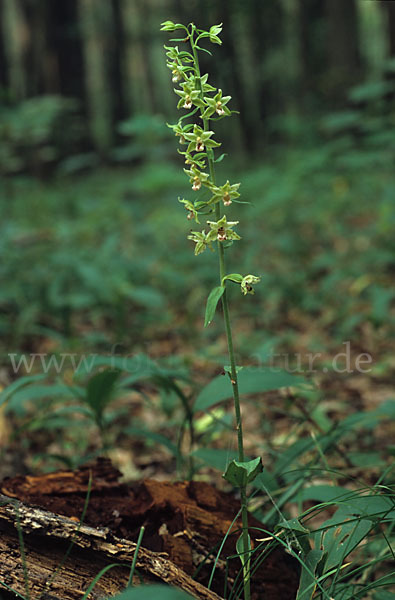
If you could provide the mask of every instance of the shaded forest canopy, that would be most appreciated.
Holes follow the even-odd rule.
[[[347,105],[347,92],[350,86],[382,76],[388,78],[391,74],[389,58],[395,56],[395,3],[372,0],[282,0],[267,2],[260,0],[230,0],[226,2],[204,0],[185,2],[178,0],[70,0],[61,3],[47,0],[1,0],[0,82],[1,90],[0,108],[15,106],[29,98],[48,96],[57,98],[59,110],[63,110],[60,98],[77,99],[74,107],[86,123],[85,135],[70,142],[73,147],[93,147],[104,156],[113,145],[119,132],[116,124],[138,114],[175,114],[172,85],[165,63],[163,45],[168,39],[159,31],[160,21],[167,19],[187,23],[192,21],[204,28],[214,23],[224,22],[223,44],[209,60],[213,82],[233,96],[233,108],[240,110],[238,124],[231,135],[248,150],[258,149],[267,141],[292,136],[298,117],[315,115]]]

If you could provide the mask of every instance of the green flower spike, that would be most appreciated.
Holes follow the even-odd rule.
[[[255,294],[254,290],[253,285],[259,283],[261,278],[250,274],[245,276],[244,276],[241,282],[241,290],[244,295],[251,294]]]
[[[185,208],[188,212],[187,219],[190,220],[194,219],[199,225],[200,223],[198,219],[198,214],[194,206],[190,201],[183,199],[178,198],[180,199],[178,199],[180,203],[184,204]]]
[[[210,225],[211,231],[207,234],[207,238],[210,242],[216,239],[221,242],[229,240],[241,240],[240,236],[235,232],[231,228],[239,223],[239,221],[231,222],[227,222],[225,214],[219,221],[215,222],[211,221],[206,221]]]

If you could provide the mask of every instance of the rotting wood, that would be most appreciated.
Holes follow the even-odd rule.
[[[119,565],[106,572],[96,585],[89,598],[94,600],[113,595],[123,589],[127,583],[131,564],[136,546],[133,542],[115,537],[107,527],[95,528],[55,514],[45,510],[27,505],[0,494],[0,581],[21,594],[26,594],[23,569],[17,527],[23,532],[30,596],[31,600],[57,598],[64,600],[74,600],[81,599],[89,585],[99,571],[107,565],[116,563]],[[219,600],[219,596],[195,581],[168,559],[164,553],[155,553],[140,546],[136,567],[139,575],[146,581],[162,582],[183,589],[194,597],[205,600]],[[68,546],[73,541],[73,549],[55,577],[51,580],[52,575],[62,561]]]

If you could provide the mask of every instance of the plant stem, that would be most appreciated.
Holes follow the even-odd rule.
[[[243,434],[237,373],[228,303],[227,290],[225,289],[222,298],[223,315],[227,341],[234,406],[238,446],[238,460],[243,463],[245,459],[244,451]],[[242,536],[244,560],[243,574],[244,600],[250,600],[250,549],[248,529],[248,509],[246,487],[245,485],[240,488],[241,498],[242,532]],[[194,59],[196,73],[200,86],[201,97],[203,98],[203,90],[200,78],[200,71],[199,62],[194,39],[195,27],[192,23],[192,29],[189,37]],[[226,274],[225,260],[223,243],[218,240],[217,244],[219,260],[219,277],[221,286],[223,278]],[[211,182],[215,185],[216,181],[215,172],[214,156],[212,148],[207,148],[207,155]],[[215,217],[217,221],[221,218],[221,209],[220,204],[218,201],[215,206]],[[208,132],[208,119],[203,119],[203,130]]]

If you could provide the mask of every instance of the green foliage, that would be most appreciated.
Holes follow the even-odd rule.
[[[181,590],[163,585],[145,585],[130,589],[129,589],[114,597],[114,600],[151,600],[152,598],[160,596],[161,599],[166,600],[187,600],[192,597]]]
[[[54,95],[48,95],[28,99],[11,108],[0,105],[0,173],[4,175],[26,171],[36,174],[40,174],[46,166],[54,164],[70,152],[74,145],[82,139],[83,129],[81,120],[77,114],[78,103],[72,99]]]
[[[205,327],[209,325],[213,319],[216,311],[217,305],[223,294],[225,290],[225,286],[217,286],[211,291],[208,297],[207,301],[204,326]]]
[[[304,378],[294,376],[282,369],[266,367],[244,367],[239,372],[238,377],[239,389],[241,394],[255,394],[286,387],[297,386],[305,382]],[[219,375],[201,390],[194,405],[194,411],[205,410],[222,401],[231,398],[233,393],[230,377],[223,375]]]
[[[147,162],[153,162],[165,160],[169,153],[171,136],[166,126],[158,115],[137,115],[123,121],[118,124],[117,131],[126,142],[112,150],[111,155],[112,159],[119,163],[129,163],[137,160]]]
[[[263,469],[261,458],[259,457],[250,461],[241,462],[234,460],[230,462],[225,473],[224,473],[223,477],[233,485],[240,488],[245,488],[247,484],[252,483],[260,472],[261,473]]]
[[[95,419],[100,428],[103,429],[104,425],[103,420],[103,416],[104,410],[113,398],[116,391],[116,385],[121,372],[117,370],[105,370],[91,377],[87,383],[85,395],[83,396],[83,400],[88,404],[92,411]]]

